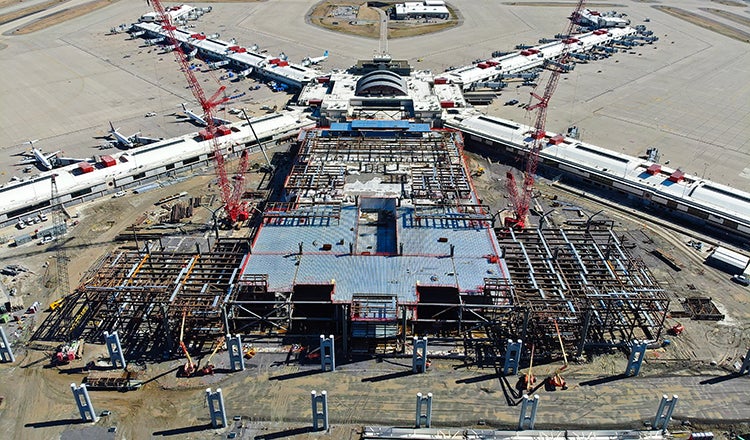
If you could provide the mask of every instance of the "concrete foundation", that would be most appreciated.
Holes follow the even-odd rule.
[[[120,369],[125,369],[127,365],[122,350],[117,330],[111,334],[105,331],[104,333],[105,341],[110,358],[113,368]]]
[[[87,389],[85,384],[81,384],[79,388],[72,382],[71,387],[81,418],[84,422],[88,421],[92,422],[96,422],[98,419],[96,412],[92,405]]]
[[[638,375],[643,361],[645,357],[645,353],[647,348],[647,343],[636,343],[634,342],[631,348],[631,352],[629,358],[625,373],[626,376],[636,376]]]
[[[521,431],[527,429],[534,429],[535,421],[539,399],[539,395],[534,395],[532,400],[528,395],[524,395],[521,407],[521,412],[519,418],[518,430]]]
[[[324,389],[319,396],[315,390],[311,391],[312,415],[312,426],[314,431],[323,430],[328,432],[329,426],[327,393]]]
[[[212,425],[214,428],[227,427],[227,420],[223,397],[221,388],[217,388],[216,392],[212,392],[209,387],[206,391],[206,398]]]
[[[522,341],[520,340],[514,343],[510,338],[506,349],[505,360],[502,374],[506,376],[510,374],[516,375],[518,371],[518,367],[520,359],[522,346]]]
[[[0,348],[0,361],[10,363],[15,362],[15,358],[8,340],[3,328],[0,326],[0,339],[1,343]]]
[[[414,373],[422,373],[426,372],[427,366],[427,337],[424,337],[421,339],[414,337],[413,342],[413,352],[412,367]]]
[[[242,348],[241,336],[239,334],[234,337],[227,335],[226,339],[228,354],[229,354],[230,368],[234,371],[245,371],[244,354]]]
[[[677,402],[678,400],[678,395],[673,395],[672,399],[668,399],[667,395],[663,395],[655,418],[652,426],[654,430],[655,429],[660,429],[664,431],[666,430]]]
[[[415,425],[417,429],[423,427],[430,428],[431,426],[432,404],[432,393],[428,393],[427,396],[423,396],[422,393],[417,393],[416,398],[416,421]]]
[[[321,367],[322,371],[335,371],[335,357],[334,336],[330,335],[327,339],[324,335],[320,335],[320,351]]]

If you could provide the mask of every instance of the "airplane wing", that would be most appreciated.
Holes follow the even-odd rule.
[[[32,164],[36,163],[36,158],[32,157],[24,157],[21,161],[17,162],[17,165],[25,165]]]
[[[144,136],[139,136],[141,135],[137,134],[132,137],[132,138],[134,142],[140,144],[144,145],[154,143],[159,141],[162,139],[148,137]]]
[[[214,123],[219,125],[224,124],[231,124],[232,122],[232,121],[215,116],[212,118],[214,119]]]
[[[58,157],[57,160],[61,162],[69,164],[72,163],[85,162],[90,160],[92,158],[84,158],[64,157]]]

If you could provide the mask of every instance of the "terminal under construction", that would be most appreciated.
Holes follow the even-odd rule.
[[[249,239],[160,238],[111,252],[94,264],[74,293],[46,319],[35,335],[40,339],[101,341],[105,332],[118,331],[128,358],[161,359],[179,355],[182,342],[193,352],[207,350],[225,334],[241,334],[250,339],[277,337],[291,343],[334,333],[342,355],[404,352],[412,337],[425,335],[463,343],[465,355],[502,353],[509,339],[522,339],[527,347],[535,346],[539,357],[555,357],[562,347],[575,353],[630,344],[634,340],[658,340],[670,301],[642,261],[632,257],[612,230],[594,226],[569,229],[514,229],[505,227],[501,218],[476,195],[464,156],[461,132],[408,121],[356,120],[302,131],[293,147],[294,157],[283,171],[283,187],[270,189],[252,202]]]

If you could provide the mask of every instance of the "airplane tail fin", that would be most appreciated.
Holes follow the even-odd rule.
[[[111,127],[111,132],[112,132],[116,131],[111,121],[109,121],[110,129]]]
[[[325,50],[323,55],[324,57],[328,57],[329,53],[329,51],[327,50]]]
[[[185,103],[182,103],[181,105],[184,111],[187,112],[187,109]]]

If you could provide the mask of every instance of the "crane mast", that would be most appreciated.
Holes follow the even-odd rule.
[[[64,208],[60,199],[56,180],[57,174],[51,175],[51,198],[50,202],[52,209],[54,242],[54,246],[56,257],[56,288],[61,296],[67,296],[69,287],[68,260],[66,249],[65,250],[62,235],[65,233],[66,227]]]
[[[206,130],[207,136],[203,138],[211,138],[216,171],[225,212],[230,223],[246,220],[248,216],[247,209],[241,202],[245,172],[247,171],[248,161],[247,153],[243,152],[241,156],[234,185],[228,179],[225,161],[217,138],[218,134],[212,110],[229,99],[222,96],[227,86],[221,86],[210,98],[206,98],[204,91],[190,67],[188,59],[175,35],[176,26],[171,23],[170,17],[159,0],[147,0],[157,14],[170,45],[173,45],[175,57],[180,66],[189,88],[204,112],[204,118],[207,124]]]
[[[551,73],[541,96],[532,91],[530,95],[539,101],[529,106],[527,110],[536,112],[531,144],[527,153],[523,180],[520,193],[514,176],[510,170],[506,175],[506,185],[514,210],[514,218],[507,219],[507,223],[520,228],[524,227],[529,212],[540,152],[544,144],[546,136],[545,130],[547,113],[549,102],[555,91],[564,68],[570,57],[571,45],[578,41],[570,36],[584,6],[585,0],[579,0],[573,13],[569,18],[569,23],[565,33],[565,37],[562,41],[563,47],[557,63],[550,63],[548,67]]]

